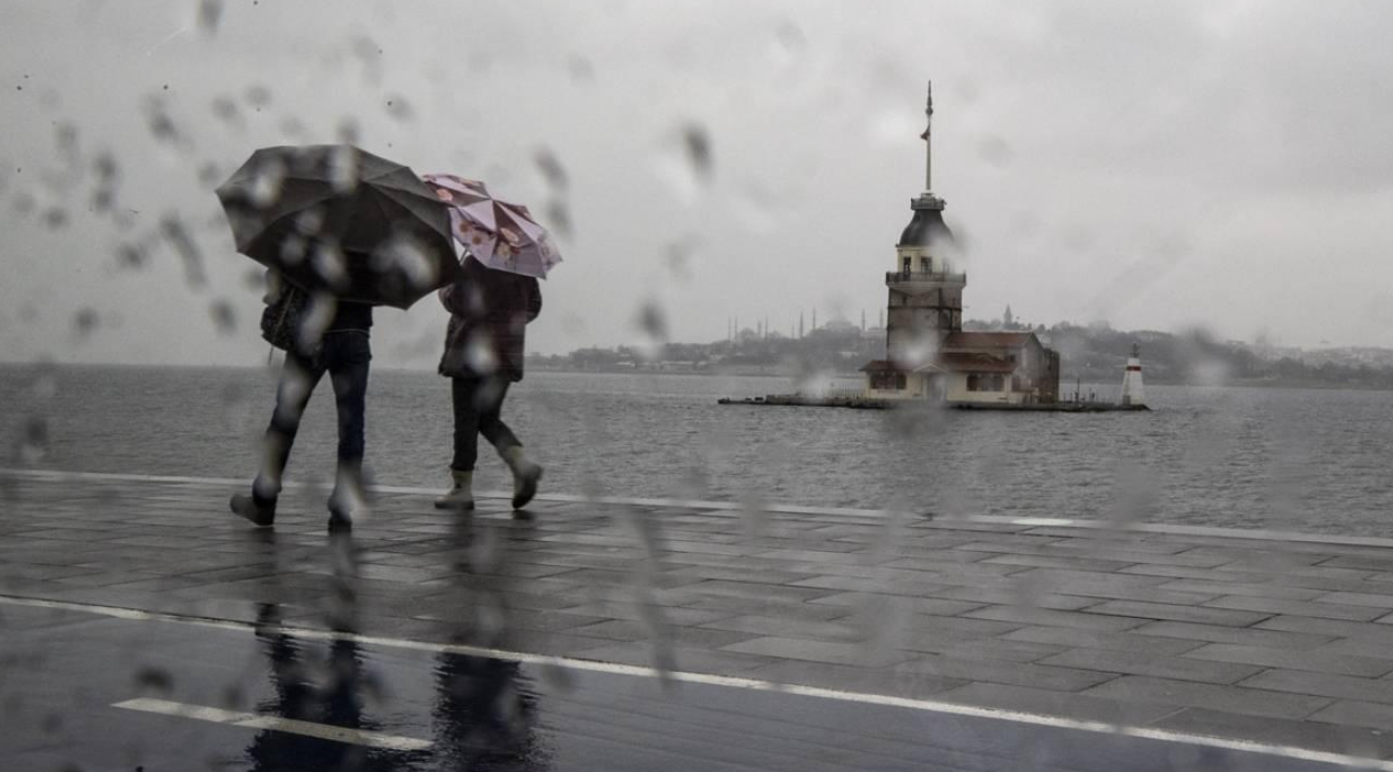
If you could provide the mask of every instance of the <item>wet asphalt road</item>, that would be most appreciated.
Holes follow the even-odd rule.
[[[212,628],[167,621],[117,619],[79,611],[0,605],[0,759],[6,769],[73,770],[463,770],[959,770],[1264,770],[1322,770],[1336,767],[1291,759],[900,707],[558,668],[448,653],[290,636],[272,626]],[[276,608],[267,606],[263,622],[276,622]]]

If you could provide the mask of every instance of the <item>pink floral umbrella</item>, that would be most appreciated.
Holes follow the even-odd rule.
[[[545,228],[539,225],[526,206],[496,200],[489,194],[483,182],[448,174],[425,174],[423,180],[448,207],[452,232],[457,244],[487,267],[544,279],[549,271],[562,260]]]

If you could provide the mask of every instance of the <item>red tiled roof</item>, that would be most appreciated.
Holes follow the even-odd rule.
[[[1035,334],[1031,332],[953,332],[945,337],[942,345],[943,349],[962,349],[1017,348],[1024,346]]]
[[[982,353],[968,352],[944,352],[937,357],[936,364],[945,369],[954,372],[998,373],[1009,374],[1014,372],[1017,367],[1016,363]]]

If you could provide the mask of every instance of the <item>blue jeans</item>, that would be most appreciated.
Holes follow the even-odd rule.
[[[265,436],[263,465],[253,486],[254,494],[264,499],[274,499],[280,492],[282,478],[304,411],[315,388],[327,371],[330,376],[336,400],[338,423],[338,479],[360,480],[364,454],[365,402],[371,357],[370,338],[364,331],[330,331],[324,335],[322,344],[314,355],[308,356],[293,352],[287,353],[278,388],[276,406]]]

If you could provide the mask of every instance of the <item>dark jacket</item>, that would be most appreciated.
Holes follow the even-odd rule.
[[[462,275],[456,282],[441,289],[438,296],[451,315],[446,334],[444,352],[438,368],[439,374],[449,377],[476,378],[499,374],[514,382],[522,380],[524,364],[525,326],[539,315],[542,303],[538,279],[488,268],[470,256],[464,263]]]

